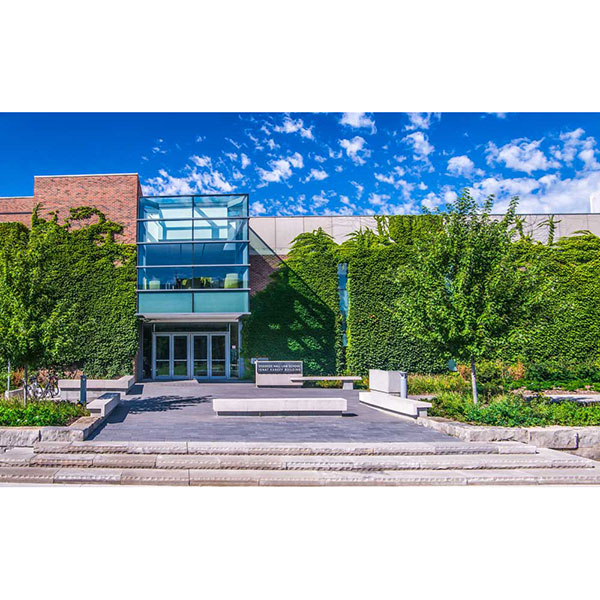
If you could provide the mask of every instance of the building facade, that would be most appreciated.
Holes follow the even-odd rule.
[[[137,174],[104,174],[100,175],[54,176],[34,177],[34,196],[0,198],[0,222],[16,221],[29,225],[33,208],[37,205],[42,216],[56,213],[60,222],[69,216],[69,209],[81,206],[93,206],[124,227],[120,241],[137,245],[137,315],[139,319],[139,348],[135,375],[140,380],[182,379],[227,380],[243,377],[243,362],[240,357],[241,334],[244,316],[250,313],[250,296],[266,286],[272,273],[286,256],[293,240],[299,234],[321,228],[341,244],[352,231],[377,225],[373,216],[249,217],[249,195],[243,194],[154,197],[143,195]],[[577,231],[586,230],[600,236],[600,213],[555,215],[557,237],[571,235]],[[540,240],[547,230],[538,227],[549,215],[525,215],[525,227]]]

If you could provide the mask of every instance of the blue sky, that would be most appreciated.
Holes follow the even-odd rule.
[[[0,114],[0,196],[32,195],[33,175],[138,172],[146,194],[169,194],[250,192],[252,215],[355,214],[409,214],[439,207],[467,186],[478,199],[495,193],[497,211],[502,211],[513,194],[521,197],[519,212],[588,212],[590,194],[600,191],[599,114],[572,113],[248,113],[34,114]]]

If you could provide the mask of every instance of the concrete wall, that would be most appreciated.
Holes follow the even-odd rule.
[[[373,216],[340,216],[306,217],[251,217],[250,226],[277,255],[284,256],[288,254],[292,240],[302,232],[311,232],[320,227],[332,236],[337,243],[345,241],[349,232],[368,227],[375,230],[376,224]],[[579,230],[588,230],[600,237],[600,214],[568,214],[554,215],[557,223],[556,238],[568,236]],[[547,219],[549,215],[526,215],[525,232],[531,232],[535,239],[546,242],[547,234],[546,228],[537,229],[538,225]]]

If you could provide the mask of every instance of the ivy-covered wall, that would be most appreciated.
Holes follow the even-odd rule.
[[[403,323],[396,315],[394,310],[396,302],[401,301],[402,295],[411,291],[401,289],[396,280],[396,274],[405,262],[406,248],[400,244],[393,244],[388,246],[375,247],[354,257],[349,260],[348,287],[349,291],[347,366],[350,372],[361,375],[367,375],[369,369],[404,370],[412,372],[442,372],[447,369],[447,362],[424,343],[411,338],[404,330]]]
[[[264,289],[251,298],[250,308],[251,314],[245,319],[242,330],[243,341],[242,352],[247,362],[245,371],[250,374],[254,368],[247,363],[251,357],[267,357],[273,360],[303,360],[305,374],[332,374],[344,369],[341,336],[341,318],[338,307],[337,272],[337,247],[331,238],[321,231],[298,236],[288,258],[273,275],[273,281]]]
[[[106,220],[103,214],[93,208],[71,209],[71,216],[63,226],[54,220],[42,220],[34,214],[31,230],[12,224],[11,236],[18,238],[20,244],[11,243],[2,230],[0,248],[0,291],[0,359],[4,362],[10,357],[13,366],[48,367],[63,370],[83,367],[89,377],[112,377],[132,373],[132,363],[137,351],[135,246],[114,242],[113,236],[121,230],[121,226]]]

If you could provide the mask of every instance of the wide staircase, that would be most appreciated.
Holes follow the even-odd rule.
[[[450,442],[440,443],[223,443],[197,442],[91,442],[40,442],[33,448],[16,448],[0,453],[0,483],[162,485],[225,486],[232,485],[301,486],[340,485],[386,485],[559,484],[600,484],[600,463],[573,455],[513,442],[483,443]]]

